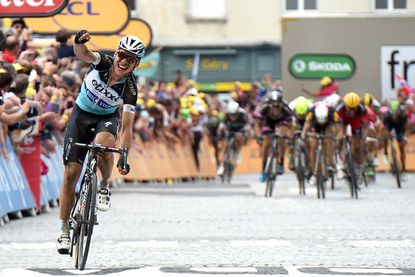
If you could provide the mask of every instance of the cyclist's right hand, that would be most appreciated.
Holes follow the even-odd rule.
[[[90,40],[90,34],[85,30],[80,30],[76,35],[74,39],[75,44],[84,44]]]

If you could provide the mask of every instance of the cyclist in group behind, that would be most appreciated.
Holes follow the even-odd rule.
[[[219,126],[218,133],[222,141],[221,149],[225,151],[227,150],[229,136],[233,135],[235,139],[235,143],[237,156],[237,163],[239,163],[241,158],[240,153],[243,144],[246,143],[247,138],[250,127],[249,126],[248,116],[245,110],[241,108],[237,102],[232,101],[228,103],[227,111],[224,117],[223,123],[222,121]],[[222,159],[219,164],[217,172],[218,175],[222,175],[224,172],[224,155],[222,155]]]
[[[365,127],[368,123],[369,119],[367,111],[363,104],[359,95],[354,92],[349,92],[344,95],[343,99],[336,107],[336,111],[342,124],[343,129],[343,133],[347,135],[346,130],[348,125],[350,126],[351,132],[351,149],[352,155],[355,165],[355,172],[358,177],[360,182],[361,179],[364,160],[363,141],[363,131]],[[342,146],[342,143],[339,143],[340,147]]]
[[[301,134],[302,131],[306,122],[306,117],[310,110],[312,109],[313,105],[311,101],[306,98],[302,96],[300,96],[295,99],[289,103],[289,107],[291,110],[293,114],[293,120],[292,125],[294,132],[298,132],[297,131]],[[290,170],[294,170],[294,157],[292,153],[290,153],[289,168]],[[296,143],[295,138],[297,138],[296,136],[294,139],[294,144]]]
[[[271,91],[267,100],[263,103],[255,113],[256,122],[255,127],[255,134],[258,138],[260,131],[263,139],[261,152],[261,156],[263,160],[262,167],[262,171],[259,178],[262,183],[266,180],[265,168],[268,152],[271,145],[271,136],[277,128],[280,136],[279,144],[279,157],[277,173],[280,175],[284,173],[285,136],[292,139],[292,132],[291,128],[292,118],[292,112],[288,105],[288,103],[283,99],[281,91]]]
[[[383,131],[383,126],[382,122],[380,118],[381,114],[380,110],[381,106],[379,102],[375,99],[373,95],[369,93],[365,93],[363,97],[363,103],[368,114],[369,123],[365,131],[364,136],[370,139],[367,143],[367,157],[369,168],[368,176],[370,176],[375,174],[374,168],[378,166],[377,155],[379,149],[382,143],[376,139],[381,136]]]
[[[319,134],[327,136],[324,141],[324,148],[327,176],[330,174],[334,174],[335,170],[334,158],[335,144],[332,137],[334,137],[337,133],[336,122],[338,122],[338,117],[333,107],[329,106],[324,102],[319,102],[314,105],[306,117],[306,123],[304,126],[301,137],[303,141],[306,141],[309,152],[310,162],[312,171],[309,179],[310,185],[315,185],[316,175],[314,171],[316,158],[316,151],[318,144],[316,137],[306,135],[309,133]]]
[[[136,80],[132,72],[139,64],[141,59],[144,55],[145,49],[143,42],[135,36],[125,36],[118,42],[118,48],[113,57],[90,51],[85,44],[92,38],[87,31],[82,30],[75,36],[74,51],[78,59],[91,64],[91,68],[84,78],[81,89],[66,129],[64,145],[64,165],[64,174],[60,197],[60,218],[62,222],[62,233],[58,240],[57,250],[61,254],[68,254],[70,249],[69,226],[69,218],[75,199],[75,187],[81,173],[83,161],[86,155],[86,149],[74,147],[70,148],[70,153],[66,153],[71,142],[90,143],[94,140],[94,135],[90,129],[95,128],[95,143],[105,146],[114,146],[119,135],[118,144],[120,148],[129,148],[133,138],[133,125],[137,95]],[[97,198],[97,209],[104,211],[108,210],[110,206],[110,193],[108,187],[108,181],[112,172],[114,158],[112,153],[106,153],[98,158],[98,167],[102,176]],[[125,175],[130,169],[121,167],[122,161],[120,156],[117,166],[120,174]],[[120,125],[120,112],[122,121]]]
[[[406,172],[406,159],[405,146],[406,144],[405,131],[407,127],[408,120],[404,109],[398,100],[392,100],[390,103],[386,112],[383,116],[384,132],[386,137],[390,137],[392,131],[395,132],[399,147],[401,165],[402,167],[402,172]],[[385,143],[384,152],[387,157],[387,143]]]

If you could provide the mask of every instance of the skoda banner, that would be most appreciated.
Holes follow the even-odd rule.
[[[347,79],[351,77],[354,73],[356,69],[355,63],[352,57],[342,54],[297,54],[290,59],[289,64],[289,71],[295,78],[302,79],[319,79],[324,76],[328,76],[337,79]]]

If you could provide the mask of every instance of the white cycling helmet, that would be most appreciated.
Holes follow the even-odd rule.
[[[125,36],[119,41],[118,46],[118,48],[121,49],[125,50],[135,55],[140,59],[144,56],[145,51],[145,47],[143,42],[142,41],[142,40],[137,37],[132,35],[127,35],[129,36]]]
[[[338,103],[339,102],[341,97],[337,94],[335,94],[337,93],[333,94],[325,98],[324,102],[329,106],[331,107],[335,107]]]
[[[227,111],[228,111],[229,114],[236,114],[238,112],[239,108],[240,107],[238,103],[234,101],[230,101],[232,102],[229,102]]]
[[[315,116],[318,123],[322,124],[326,123],[328,119],[328,115],[329,111],[327,106],[324,104],[319,104],[315,109]]]
[[[281,102],[282,100],[282,95],[281,91],[275,90],[270,92],[270,101],[273,102]]]

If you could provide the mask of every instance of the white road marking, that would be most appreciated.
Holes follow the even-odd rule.
[[[19,243],[11,242],[13,243],[0,244],[0,249],[10,249],[27,250],[31,250],[48,249],[52,249],[56,247],[56,244],[52,242],[34,243]]]
[[[78,275],[83,275],[90,274],[102,271],[99,269],[94,269],[96,270],[90,269],[86,269],[82,271],[74,269],[72,270],[64,270],[62,271],[67,272],[71,274]]]
[[[32,277],[41,276],[45,276],[45,274],[40,273],[24,269],[20,268],[12,268],[8,269],[5,269],[1,271],[0,272],[0,277],[17,277],[15,276],[24,277],[28,276]]]
[[[257,273],[257,269],[252,267],[205,267],[193,267],[189,270],[200,272],[209,273]]]
[[[272,247],[285,246],[290,246],[293,244],[289,241],[285,240],[278,240],[273,239],[269,240],[233,240],[230,242],[232,246],[237,247],[241,247],[260,246]]]
[[[382,274],[400,274],[404,273],[400,270],[396,269],[375,268],[374,268],[330,268],[328,269],[332,272],[341,273],[350,273],[369,274],[377,273]]]
[[[174,248],[179,246],[179,245],[178,241],[161,241],[152,240],[148,241],[132,241],[118,242],[115,246],[122,247],[140,247],[159,248]]]
[[[371,240],[365,240],[359,241],[349,241],[348,243],[355,247],[371,248],[372,247],[390,248],[394,248],[411,247],[409,248],[415,247],[415,246],[412,240],[391,240],[387,241]]]

